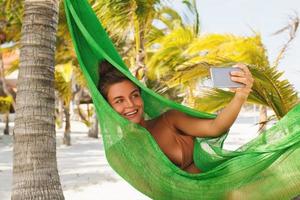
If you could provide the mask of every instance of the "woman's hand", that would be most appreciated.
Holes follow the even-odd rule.
[[[236,82],[244,84],[244,87],[236,88],[230,90],[234,92],[235,92],[235,96],[236,96],[242,99],[242,100],[246,100],[247,99],[249,94],[252,90],[251,89],[253,85],[254,80],[251,73],[245,64],[238,64],[233,67],[237,67],[241,69],[241,71],[232,71],[231,74],[231,80]]]
[[[231,77],[233,81],[244,84],[244,87],[236,88],[232,90],[236,93],[234,98],[232,98],[230,102],[222,110],[215,119],[203,119],[190,116],[175,110],[171,110],[167,112],[168,121],[178,130],[187,135],[199,137],[217,137],[227,131],[232,125],[236,119],[251,90],[252,85],[254,80],[248,68],[243,64],[238,64],[234,66],[239,68],[242,70],[231,72]]]

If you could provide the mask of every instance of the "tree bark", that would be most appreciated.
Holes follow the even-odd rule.
[[[25,0],[24,14],[22,28],[20,59],[20,67],[17,87],[16,108],[16,113],[14,133],[13,156],[13,173],[12,200],[26,199],[59,200],[64,199],[57,168],[56,151],[55,124],[54,62],[57,24],[58,22],[58,0]]]
[[[145,48],[145,44],[144,46],[145,38],[144,40],[145,34],[144,32],[145,30],[144,24],[143,24],[138,20],[136,15],[135,14],[134,21],[135,34],[136,50],[136,68],[134,71],[134,73],[135,77],[139,79],[142,83],[146,84],[147,80],[146,74],[145,55],[146,57]]]
[[[89,129],[88,136],[94,138],[98,138],[99,130],[98,123],[99,125],[96,113],[95,112],[93,116],[91,128]]]
[[[71,139],[70,135],[71,131],[70,116],[70,104],[68,105],[64,105],[63,110],[64,110],[65,120],[65,129],[64,133],[63,144],[70,146],[71,144]]]
[[[260,112],[259,117],[260,115],[259,120],[259,131],[262,131],[266,130],[267,116],[267,110],[266,106],[261,106],[260,108]]]
[[[60,128],[58,129],[62,128],[64,114],[63,107],[63,103],[59,98],[56,92],[55,97],[56,101],[55,104],[56,102],[55,109],[55,119],[57,128]]]
[[[8,112],[4,114],[4,120],[5,126],[4,133],[5,135],[9,135],[9,112]]]
[[[6,83],[4,71],[3,56],[1,52],[0,53],[0,91],[1,89],[0,94],[2,96],[9,96],[14,97],[13,95],[7,86]],[[12,106],[14,110],[15,108],[15,103],[14,98],[12,98],[13,102],[12,100]]]

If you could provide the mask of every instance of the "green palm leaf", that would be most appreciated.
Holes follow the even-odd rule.
[[[262,69],[257,67],[251,66],[250,70],[255,80],[252,89],[253,91],[249,94],[248,102],[251,103],[271,107],[275,114],[278,119],[282,118],[290,109],[298,103],[297,93],[291,84],[286,80],[282,80],[282,72],[278,72],[275,67]],[[211,90],[204,90],[200,92],[202,93],[196,100],[196,108],[202,110],[209,112],[213,112],[225,106],[230,101],[233,96],[233,92],[226,91],[219,89],[213,89]]]

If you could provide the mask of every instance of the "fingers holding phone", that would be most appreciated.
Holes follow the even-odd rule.
[[[235,88],[242,87],[245,86],[241,83],[239,83],[236,81],[231,80],[231,73],[234,71],[241,71],[240,69],[231,67],[214,67],[210,68],[211,77],[213,85],[213,87],[220,88]]]
[[[250,71],[246,65],[244,64],[238,64],[232,67],[214,67],[210,68],[211,78],[213,83],[213,87],[220,88],[229,88],[231,91],[236,93],[236,95],[240,96],[246,99],[251,91],[251,90],[253,83],[254,79],[253,79]]]
[[[238,64],[233,67],[241,69],[238,71],[233,71],[230,73],[231,77],[232,82],[233,81],[244,85],[244,87],[241,87],[233,89],[231,90],[237,94],[238,95],[244,98],[247,98],[250,92],[253,85],[254,80],[250,71],[246,65],[244,64]]]

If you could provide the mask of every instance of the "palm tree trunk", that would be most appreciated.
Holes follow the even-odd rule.
[[[13,97],[13,94],[10,92],[6,84],[5,76],[4,71],[3,56],[1,52],[0,53],[0,88],[1,92],[0,90],[0,95],[7,96],[9,96]],[[15,103],[14,98],[12,98],[12,104],[11,104],[13,108],[14,110],[15,108]]]
[[[140,23],[137,16],[135,14],[134,18],[134,22],[135,22],[134,26],[135,30],[136,50],[136,66],[135,75],[142,83],[146,84],[147,79],[146,76],[145,56],[145,52],[144,37],[144,28],[143,24]]]
[[[10,92],[8,90],[6,84],[5,76],[4,72],[3,57],[2,53],[0,51],[0,95],[3,96],[12,96]],[[6,135],[9,135],[9,110],[5,113],[4,114],[4,118],[5,128],[3,133]],[[12,105],[14,109],[14,105],[15,106],[14,100],[12,97],[13,101],[11,105]],[[1,45],[1,40],[0,43]]]
[[[64,113],[63,108],[63,103],[59,98],[57,94],[55,98],[57,100],[56,103],[57,103],[56,106],[56,110],[55,114],[56,120],[56,124],[59,129],[62,128]]]
[[[195,23],[194,27],[195,35],[198,35],[199,34],[200,26],[200,22],[199,18],[200,20],[199,13],[197,7],[196,0],[193,0],[192,3],[195,14]]]
[[[5,135],[9,135],[9,112],[8,112],[4,114],[4,120],[5,126],[4,133]]]
[[[261,106],[260,108],[260,112],[259,117],[260,115],[259,120],[259,131],[262,131],[266,130],[267,116],[267,110],[266,106]]]
[[[20,68],[17,87],[16,108],[16,113],[14,133],[13,156],[13,173],[12,200],[27,199],[59,200],[64,199],[57,168],[56,151],[55,124],[55,104],[54,81],[54,61],[56,34],[58,19],[58,10],[59,2],[56,0],[25,0],[24,15],[22,29],[20,60]]]
[[[98,121],[96,113],[94,113],[92,121],[92,124],[90,129],[88,133],[88,136],[94,138],[98,138],[99,131],[98,124],[99,124]]]
[[[71,139],[70,135],[71,131],[70,116],[70,104],[66,105],[64,103],[63,111],[64,109],[65,121],[65,129],[64,133],[63,144],[70,146],[71,144]]]

